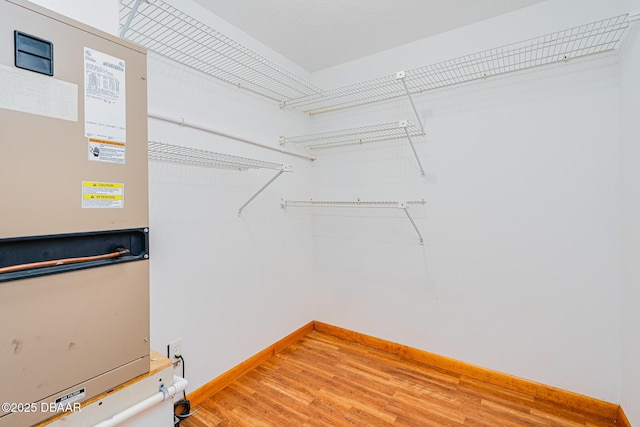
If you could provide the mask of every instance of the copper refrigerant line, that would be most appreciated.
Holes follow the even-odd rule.
[[[117,258],[121,256],[129,254],[131,250],[122,248],[123,249],[118,249],[114,252],[101,255],[81,257],[54,260],[30,263],[11,266],[0,268],[0,274],[5,273],[21,271],[38,268],[57,266],[76,263],[81,263],[101,260]]]

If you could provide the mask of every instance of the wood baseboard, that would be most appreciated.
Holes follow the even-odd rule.
[[[614,404],[517,377],[488,369],[450,358],[364,334],[320,322],[314,321],[315,330],[406,358],[415,361],[423,363],[511,390],[528,394],[536,398],[557,403],[569,408],[615,421],[619,415],[619,405]]]
[[[196,407],[204,401],[236,380],[257,367],[264,362],[290,345],[293,344],[314,330],[314,322],[312,321],[273,344],[247,359],[231,369],[222,374],[208,383],[188,394],[188,398],[192,407]]]
[[[207,383],[189,394],[188,398],[191,402],[192,407],[196,407],[210,397],[287,347],[315,330],[330,335],[419,362],[514,391],[525,393],[542,400],[553,402],[574,410],[581,411],[613,421],[623,427],[631,427],[630,423],[619,405],[582,395],[471,364],[404,345],[317,321],[312,321]]]
[[[624,427],[631,427],[630,421],[629,421],[624,412],[621,406],[618,406],[617,413],[617,417],[616,422],[617,426]]]

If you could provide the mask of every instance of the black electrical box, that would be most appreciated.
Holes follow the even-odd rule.
[[[15,65],[16,67],[43,74],[53,76],[53,43],[25,33],[16,30],[14,31],[15,51]]]

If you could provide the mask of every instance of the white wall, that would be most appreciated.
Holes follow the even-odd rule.
[[[119,5],[118,0],[93,0],[89,1],[69,0],[30,0],[31,2],[47,8],[64,15],[114,35],[118,35],[119,9]]]
[[[296,173],[281,177],[238,218],[235,210],[273,174],[269,171],[234,172],[150,163],[152,346],[162,352],[169,341],[183,337],[191,391],[313,318],[621,404],[632,422],[639,423],[640,332],[638,278],[638,136],[638,30],[621,55],[610,55],[416,97],[419,112],[427,124],[427,138],[415,140],[428,177],[422,179],[406,142],[396,141],[325,154],[314,164],[151,119],[150,139],[295,164]],[[229,87],[152,54],[149,58],[149,111],[183,118],[275,145],[279,136],[413,118],[408,102],[401,100],[308,118]],[[539,5],[313,74],[316,84],[329,88],[428,64],[639,8],[638,0],[601,1],[549,0]],[[427,206],[410,208],[426,240],[423,247],[401,211],[279,209],[278,197],[323,199],[404,200],[426,198]],[[59,0],[35,1],[115,34],[117,30],[116,0],[105,0],[97,14],[76,2],[69,8]],[[300,74],[305,72],[189,0],[176,0],[175,5]]]
[[[400,70],[408,70],[511,43],[529,39],[540,35],[562,30],[619,14],[616,1],[580,0],[547,0],[541,3],[468,26],[424,39],[384,52],[330,68],[318,71],[312,74],[313,82],[324,88],[334,88],[342,85],[393,74]]]
[[[311,284],[311,221],[286,214],[280,207],[280,197],[308,195],[310,162],[177,125],[149,119],[149,139],[158,141],[293,165],[295,172],[282,175],[245,209],[242,217],[237,216],[238,208],[277,172],[270,170],[232,171],[150,162],[151,296],[151,345],[163,352],[168,342],[183,338],[183,352],[187,362],[188,391],[192,391],[313,319],[315,314]],[[281,110],[277,103],[249,94],[158,56],[150,53],[148,64],[149,111],[194,122],[277,147],[280,135],[307,133],[309,118],[299,113]],[[216,17],[187,0],[175,4],[201,21],[216,25]],[[227,26],[225,34],[240,41],[246,36]],[[260,53],[271,54],[263,48]],[[257,43],[252,48],[261,49]]]
[[[428,133],[417,148],[428,175],[422,179],[406,142],[379,144],[326,155],[314,163],[314,199],[404,200],[426,198],[427,206],[411,209],[427,242],[421,247],[401,211],[318,210],[308,213],[314,217],[314,267],[319,289],[319,319],[324,321],[497,370],[613,402],[620,402],[620,216],[616,143],[618,131],[618,57],[607,55],[414,98]],[[375,77],[507,43],[617,14],[616,3],[550,0],[536,6],[315,74],[315,82],[324,87],[350,82],[360,74]],[[321,115],[312,119],[314,130],[330,130],[414,117],[407,99]]]
[[[184,338],[183,349],[188,366],[189,389],[193,390],[311,320],[314,314],[311,281],[311,222],[305,218],[297,220],[286,215],[280,207],[280,197],[308,194],[307,161],[283,155],[168,123],[150,120],[149,139],[294,165],[294,172],[282,175],[245,209],[241,218],[237,216],[238,208],[277,172],[269,170],[238,172],[150,162],[151,292],[151,325],[152,347],[162,351],[167,343],[177,338]],[[149,56],[149,107],[151,111],[188,120],[276,146],[282,132],[305,133],[308,119],[282,112],[276,104],[237,91],[154,55]]]
[[[311,282],[311,224],[309,218],[286,214],[280,207],[280,197],[304,197],[310,193],[309,162],[180,126],[149,119],[149,138],[158,141],[293,165],[294,171],[279,178],[246,208],[242,217],[237,216],[238,208],[277,172],[269,170],[235,171],[211,169],[150,162],[151,347],[164,354],[168,342],[183,338],[183,354],[188,366],[189,393],[197,388],[316,317]],[[148,106],[150,112],[176,117],[277,147],[280,135],[308,133],[309,118],[300,113],[281,110],[277,103],[243,92],[149,52],[148,63]],[[114,34],[118,32],[118,1],[82,2],[75,0],[37,0],[41,5]],[[291,70],[300,74],[304,71],[189,0],[175,0],[175,6]]]
[[[640,425],[640,309],[640,261],[640,192],[638,188],[640,181],[640,129],[638,125],[638,117],[640,113],[640,83],[638,79],[640,75],[640,29],[636,23],[622,49],[620,95],[620,139],[619,148],[621,193],[622,293],[622,327],[621,331],[622,345],[622,406],[632,425]],[[622,10],[640,11],[640,0],[625,0],[620,2]]]

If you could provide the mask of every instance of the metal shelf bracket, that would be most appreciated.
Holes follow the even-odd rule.
[[[242,216],[242,211],[261,193],[271,184],[279,177],[284,173],[292,171],[292,165],[283,165],[281,169],[265,184],[252,196],[239,208],[238,213],[238,217]]]
[[[406,83],[406,72],[404,70],[396,72],[396,78],[402,82],[406,94],[409,100],[416,117],[416,119],[420,127],[421,132],[424,134],[424,125],[419,115],[416,107],[408,87]],[[420,169],[421,175],[423,177],[426,175],[416,150],[412,141],[411,137],[406,129],[405,130],[407,139],[411,147],[412,151]]]
[[[422,132],[424,132],[424,125],[419,115],[416,107],[408,87],[406,83],[406,71],[403,70],[396,73],[396,79],[401,81],[405,90],[405,94],[406,94],[409,100],[416,117],[418,123]]]
[[[399,202],[398,204],[398,208],[402,209],[406,215],[419,238],[419,244],[421,245],[425,244],[421,233],[413,219],[410,214],[408,210],[408,206],[407,202]]]
[[[421,174],[422,178],[426,176],[426,174],[423,167],[416,150],[406,125],[405,124],[404,129],[405,133],[408,141],[412,150],[413,154],[420,169]],[[422,131],[422,132],[424,136],[424,131]],[[402,125],[402,121],[400,124]]]

